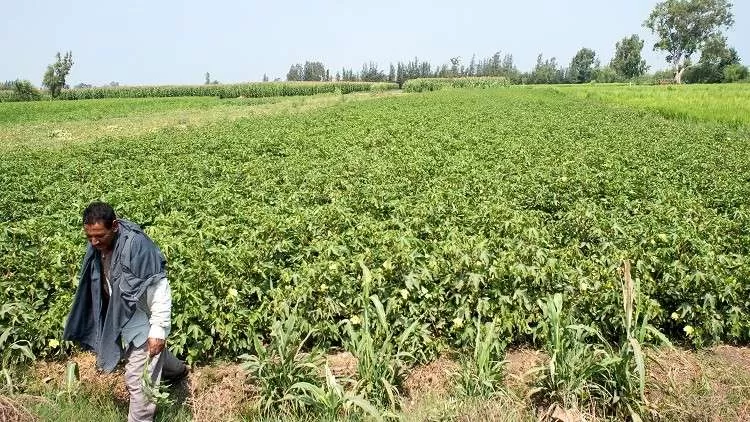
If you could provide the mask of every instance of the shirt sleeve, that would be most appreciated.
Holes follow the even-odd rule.
[[[171,291],[167,278],[163,278],[158,282],[148,287],[147,294],[148,307],[150,312],[150,328],[148,338],[166,339],[171,329]]]

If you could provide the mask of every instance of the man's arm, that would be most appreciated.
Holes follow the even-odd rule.
[[[147,298],[150,315],[150,328],[147,342],[148,346],[149,354],[153,356],[162,352],[165,346],[165,341],[171,329],[171,290],[167,278],[163,278],[148,288],[147,293]]]

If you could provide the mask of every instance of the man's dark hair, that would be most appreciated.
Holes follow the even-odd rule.
[[[108,230],[112,227],[113,222],[116,218],[115,212],[111,205],[103,202],[93,202],[87,206],[83,213],[83,224],[86,225],[95,224],[99,222],[103,223]]]

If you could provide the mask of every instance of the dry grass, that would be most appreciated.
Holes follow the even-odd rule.
[[[241,414],[252,403],[255,393],[251,386],[246,381],[245,373],[239,365],[225,365],[219,366],[205,367],[194,372],[190,378],[190,397],[188,401],[195,422],[207,422],[231,420]]]
[[[30,413],[23,405],[8,397],[0,395],[0,421],[5,422],[30,422],[35,421],[38,419]]]
[[[530,371],[536,367],[544,363],[548,358],[543,352],[530,349],[522,348],[520,349],[510,350],[506,353],[505,382],[508,388],[525,397],[531,388],[534,381],[533,375]]]
[[[652,411],[651,418],[655,420],[684,421],[750,421],[750,349],[725,346],[722,346],[698,352],[679,350],[660,350],[651,354],[650,377],[647,384],[647,396]]]
[[[86,393],[99,395],[104,394],[111,394],[117,401],[126,402],[130,399],[123,379],[123,371],[121,367],[110,373],[104,373],[95,368],[95,356],[91,353],[79,353],[69,360],[78,363],[81,387]],[[47,389],[58,390],[64,389],[65,385],[65,377],[67,362],[47,362],[41,361],[36,364],[35,370],[35,378],[40,381]]]
[[[352,378],[356,376],[358,359],[348,352],[340,352],[338,353],[330,354],[326,355],[326,361],[333,375],[337,377],[345,377]]]
[[[460,370],[459,364],[445,356],[442,356],[426,365],[418,366],[412,369],[408,375],[404,383],[404,392],[409,399],[410,403],[420,402],[423,398],[430,396],[437,397],[448,397],[454,390],[452,379],[456,373]]]

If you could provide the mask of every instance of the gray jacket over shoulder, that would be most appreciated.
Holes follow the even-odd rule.
[[[112,283],[111,294],[106,314],[102,313],[102,277],[100,253],[89,244],[83,260],[78,285],[71,310],[66,323],[63,339],[78,342],[85,347],[94,351],[97,357],[97,366],[106,372],[110,372],[117,366],[125,351],[121,336],[123,329],[136,312],[137,305],[150,286],[166,278],[166,260],[160,250],[138,225],[123,219],[119,219],[119,228],[112,256],[110,279]]]

